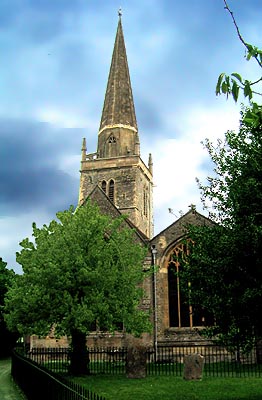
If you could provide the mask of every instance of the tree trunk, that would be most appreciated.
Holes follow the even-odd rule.
[[[89,366],[89,356],[86,345],[86,335],[83,333],[77,330],[73,330],[71,333],[71,359],[70,372],[75,376],[83,375],[87,375],[90,373]]]
[[[256,347],[256,352],[257,362],[258,364],[262,364],[262,340],[256,340],[255,349]]]

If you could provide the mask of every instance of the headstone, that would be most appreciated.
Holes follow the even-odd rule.
[[[134,345],[134,346],[128,348],[127,351],[126,372],[128,378],[145,378],[146,376],[146,348],[143,346],[138,346]]]
[[[203,369],[204,365],[204,358],[202,355],[198,354],[192,354],[185,356],[184,363],[184,379],[187,380],[201,380],[202,378]]]

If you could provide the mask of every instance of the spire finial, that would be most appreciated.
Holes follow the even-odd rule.
[[[122,15],[122,8],[120,7],[118,11],[118,15],[120,19]]]

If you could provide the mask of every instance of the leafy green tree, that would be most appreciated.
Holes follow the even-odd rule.
[[[134,233],[131,229],[127,229],[123,216],[112,220],[107,216],[101,214],[97,206],[89,203],[75,210],[71,206],[69,210],[57,213],[58,222],[54,220],[48,225],[38,228],[33,223],[33,233],[34,241],[25,238],[20,244],[23,248],[17,255],[17,261],[21,264],[24,274],[17,277],[16,281],[9,291],[6,299],[5,316],[8,326],[17,329],[23,334],[31,334],[46,335],[52,326],[55,326],[56,334],[70,336],[72,349],[72,373],[87,373],[86,336],[96,323],[102,330],[115,331],[123,323],[125,331],[138,335],[150,328],[148,315],[139,308],[142,292],[140,284],[144,278],[142,266],[146,248],[135,240]]]
[[[218,339],[225,340],[237,349],[249,349],[262,337],[262,329],[259,317],[262,311],[262,154],[262,107],[257,103],[253,102],[253,95],[262,95],[261,90],[262,76],[252,82],[235,72],[229,76],[224,73],[220,74],[216,88],[216,94],[232,95],[233,99],[238,102],[240,90],[249,101],[250,106],[242,110],[239,132],[227,132],[224,140],[218,140],[216,146],[207,138],[204,144],[214,165],[214,175],[207,178],[207,185],[198,181],[203,204],[209,211],[210,218],[214,221],[213,225],[198,227],[190,226],[188,232],[192,241],[188,242],[189,254],[184,263],[181,279],[185,288],[190,281],[190,302],[196,308],[201,307],[212,313],[215,319],[215,325],[204,332],[210,336],[217,335]],[[254,60],[258,65],[260,75],[262,66],[262,50],[246,42],[242,36],[236,21],[227,1],[223,0],[225,8],[230,14],[240,40],[245,47],[247,61]]]
[[[14,345],[17,338],[17,335],[9,331],[4,320],[4,299],[7,292],[13,281],[15,275],[14,271],[7,268],[7,263],[0,258],[0,356],[5,356],[9,354],[11,350]]]
[[[199,183],[202,194],[202,200],[207,208],[211,207],[210,217],[214,220],[214,226],[189,227],[189,235],[192,240],[189,244],[190,248],[189,255],[185,264],[183,279],[185,285],[190,280],[190,301],[196,308],[200,305],[213,314],[216,322],[215,326],[206,331],[210,335],[217,334],[220,338],[229,340],[240,348],[250,348],[262,335],[260,316],[262,312],[262,184],[262,118],[258,121],[247,122],[246,116],[250,110],[246,109],[242,113],[240,132],[226,132],[225,141],[218,141],[217,147],[206,139],[206,147],[214,164],[214,176],[208,178],[207,185]]]

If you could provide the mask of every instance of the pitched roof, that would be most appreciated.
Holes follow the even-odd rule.
[[[124,125],[129,126],[137,130],[137,125],[132,91],[128,65],[122,25],[121,21],[121,17],[119,17],[118,26],[115,41],[111,64],[107,86],[99,131],[100,131],[108,126],[117,125]]]
[[[116,218],[121,216],[122,214],[101,188],[97,185],[96,185],[92,191],[82,204],[83,206],[89,199],[97,204],[99,208],[101,213],[106,215],[112,218]],[[125,220],[126,225],[130,228],[133,229],[138,240],[144,244],[148,244],[148,238],[130,221],[127,217]]]
[[[165,235],[172,235],[173,239],[171,240],[176,240],[181,237],[185,235],[187,231],[187,226],[192,224],[197,226],[202,225],[206,225],[210,226],[214,225],[214,222],[207,217],[194,210],[191,209],[186,213],[161,231],[155,237],[151,239],[151,242],[158,240],[159,237]]]

